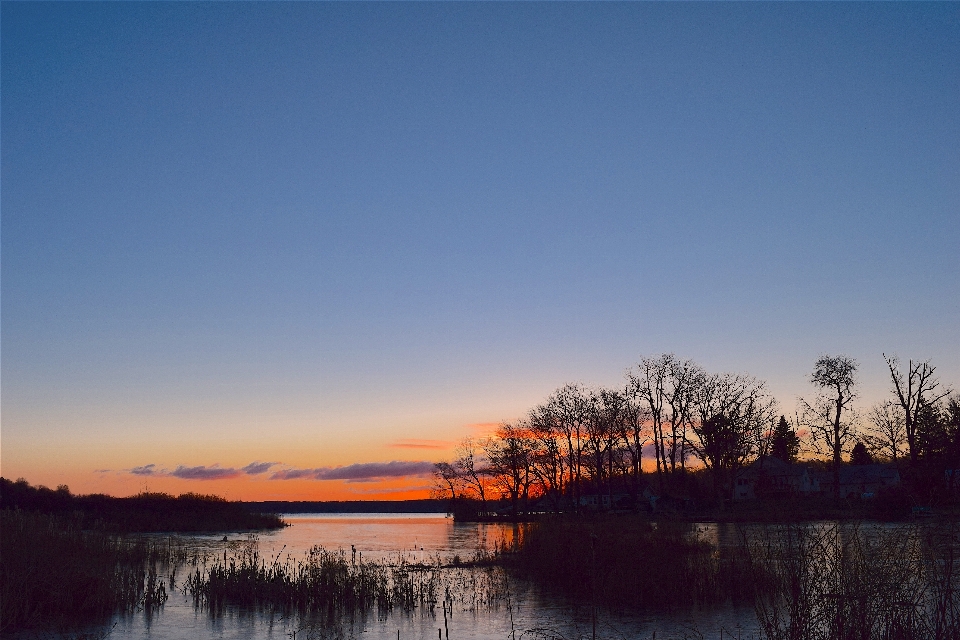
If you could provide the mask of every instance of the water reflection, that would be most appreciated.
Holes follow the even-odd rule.
[[[587,607],[576,607],[545,596],[529,585],[511,579],[507,596],[484,606],[471,605],[469,597],[461,598],[447,614],[446,625],[442,605],[422,608],[411,614],[368,615],[334,627],[290,616],[258,614],[231,606],[217,613],[194,609],[193,601],[180,590],[173,591],[161,613],[151,616],[142,613],[115,619],[112,627],[101,630],[102,637],[138,640],[173,640],[187,637],[247,640],[276,637],[291,640],[312,638],[431,639],[435,637],[468,640],[487,638],[591,638],[593,633],[592,611]],[[314,545],[343,550],[348,559],[355,549],[359,560],[453,563],[454,557],[466,561],[479,553],[512,546],[523,534],[524,526],[499,523],[456,523],[442,514],[290,514],[283,516],[292,526],[255,537],[263,557],[300,558]],[[601,613],[597,621],[597,638],[651,638],[656,631],[656,638],[717,637],[723,628],[725,637],[752,637],[753,610],[729,608],[651,615]],[[219,555],[233,553],[253,542],[247,534],[192,537],[187,540],[195,548]],[[698,534],[713,542],[735,541],[732,525],[723,526],[702,524]],[[459,583],[462,589],[470,589],[471,572],[483,569],[445,569],[450,583]],[[182,586],[185,573],[182,569],[176,582]]]
[[[496,549],[511,546],[520,534],[521,526],[501,523],[455,523],[443,514],[287,514],[283,518],[293,526],[259,536],[262,553],[282,553],[298,556],[317,544],[329,550],[343,549],[348,554],[355,550],[366,560],[386,561],[391,562],[401,558],[408,562],[435,562],[438,555],[443,563],[450,563],[456,555],[466,560],[479,551],[491,552]]]

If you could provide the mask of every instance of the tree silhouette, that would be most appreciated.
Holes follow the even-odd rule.
[[[785,417],[781,415],[772,435],[771,450],[771,456],[786,462],[791,463],[796,461],[799,454],[800,440],[796,433],[790,426]]]
[[[941,387],[939,381],[934,377],[935,367],[928,361],[918,362],[908,361],[906,376],[900,369],[900,361],[896,356],[888,357],[884,353],[884,358],[889,368],[894,394],[902,409],[911,464],[916,465],[920,454],[920,429],[924,415],[929,415],[931,408],[938,402],[951,393],[950,389]]]
[[[812,432],[815,446],[832,456],[833,470],[833,494],[838,500],[840,495],[839,478],[843,450],[854,434],[854,422],[855,416],[849,408],[856,396],[854,389],[856,382],[857,361],[852,358],[842,355],[832,356],[824,355],[817,360],[810,382],[820,390],[813,401],[809,402],[801,398],[805,422]]]
[[[854,465],[862,465],[871,464],[873,461],[865,445],[861,442],[859,442],[852,448],[850,462]]]

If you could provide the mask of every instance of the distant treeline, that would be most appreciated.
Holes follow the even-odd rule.
[[[0,477],[0,508],[80,518],[84,527],[104,529],[120,533],[143,532],[200,532],[253,530],[282,527],[283,523],[279,516],[250,510],[241,503],[227,501],[221,497],[191,493],[174,496],[163,493],[142,493],[133,497],[118,498],[101,494],[73,495],[65,484],[53,490],[42,485],[32,486],[24,479],[13,481]]]
[[[260,513],[376,513],[444,513],[447,509],[447,501],[435,499],[419,499],[414,500],[379,501],[275,501],[245,502],[241,504],[251,512]]]
[[[840,500],[840,467],[845,464],[893,463],[900,467],[906,489],[928,501],[937,493],[952,497],[960,488],[960,396],[938,380],[930,361],[907,361],[884,356],[890,375],[890,398],[865,410],[856,406],[858,362],[846,356],[822,356],[816,361],[809,379],[813,393],[801,399],[792,417],[780,407],[762,380],[744,374],[711,373],[693,361],[666,354],[643,358],[628,373],[620,388],[590,388],[568,383],[516,421],[502,423],[490,438],[464,440],[453,459],[435,464],[435,496],[446,499],[457,517],[488,517],[532,511],[566,512],[599,509],[628,509],[698,500],[720,505],[731,500],[742,470],[767,456],[790,462],[820,460],[832,471],[831,498]]]

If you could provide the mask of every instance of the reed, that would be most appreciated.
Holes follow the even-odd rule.
[[[114,613],[161,606],[167,597],[165,582],[159,575],[158,568],[173,559],[175,547],[166,542],[154,542],[142,539],[126,540],[98,531],[84,531],[77,519],[11,510],[0,510],[0,632],[42,627],[64,629],[103,621]]]
[[[264,558],[254,546],[231,557],[226,553],[208,565],[197,566],[184,584],[185,591],[193,597],[195,605],[216,612],[229,605],[262,611],[322,615],[332,619],[347,615],[375,613],[382,614],[394,610],[410,611],[418,607],[435,605],[438,601],[441,566],[400,563],[395,565],[373,562],[355,562],[348,559],[342,550],[333,552],[316,545],[302,558]]]
[[[632,518],[610,517],[590,519],[559,519],[542,521],[526,533],[509,565],[516,574],[532,581],[548,591],[560,594],[583,604],[590,603],[608,608],[670,609],[735,601],[748,601],[752,597],[747,564],[742,556],[735,551],[723,554],[716,548],[693,537],[689,526],[679,523],[662,523],[658,525]]]
[[[745,539],[755,581],[759,586],[755,603],[758,621],[763,637],[778,640],[892,640],[922,638],[932,640],[955,640],[960,637],[960,594],[957,589],[957,551],[960,540],[957,524],[889,527],[851,523],[817,523],[802,525],[771,526],[753,530]]]

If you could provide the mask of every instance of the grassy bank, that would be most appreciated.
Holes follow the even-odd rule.
[[[7,632],[28,628],[69,629],[81,624],[103,622],[116,612],[161,606],[166,598],[166,587],[157,570],[173,559],[176,551],[166,544],[141,541],[123,541],[104,532],[81,530],[80,519],[3,509],[0,513],[0,631]]]

